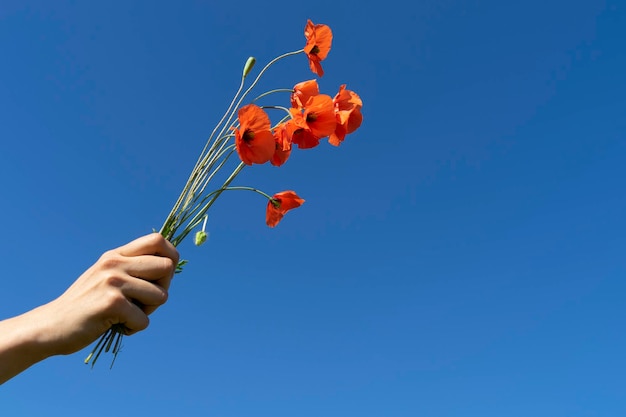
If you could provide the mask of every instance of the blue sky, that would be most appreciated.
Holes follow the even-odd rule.
[[[305,19],[330,25],[336,37],[319,86],[331,96],[343,82],[363,98],[364,125],[339,148],[326,146],[295,153],[284,167],[260,166],[245,170],[237,182],[273,192],[293,188],[308,201],[273,230],[264,225],[264,201],[256,195],[235,192],[221,197],[211,213],[209,242],[200,248],[184,243],[179,250],[191,263],[175,280],[168,303],[153,315],[149,330],[127,339],[114,368],[82,365],[86,351],[40,363],[0,388],[0,414],[14,416],[55,415],[92,417],[136,414],[237,417],[242,416],[424,416],[435,417],[478,416],[614,416],[626,414],[626,344],[623,294],[625,273],[626,83],[626,6],[617,0],[528,2],[429,0],[414,2],[134,2],[4,1],[0,7],[0,178],[4,196],[0,317],[10,317],[55,298],[106,250],[160,227],[205,140],[236,88],[242,64],[250,54],[263,63],[281,53],[302,48]],[[289,87],[312,76],[302,55],[276,65],[261,88]]]

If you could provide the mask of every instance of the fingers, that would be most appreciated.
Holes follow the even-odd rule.
[[[147,316],[167,301],[169,286],[179,259],[179,254],[175,247],[158,233],[154,233],[139,238],[110,252],[105,258],[105,265],[118,271],[116,274],[120,280],[113,280],[124,298],[115,303],[115,309],[120,320],[126,327],[129,335],[142,330],[148,326],[149,321]]]
[[[171,279],[175,270],[176,265],[172,259],[165,257],[145,255],[138,256],[128,259],[128,264],[125,268],[126,272],[131,276],[153,282],[164,287],[164,288],[168,290]]]
[[[156,307],[162,305],[167,301],[168,295],[167,291],[160,286],[141,279],[134,278],[130,278],[123,283],[121,289],[123,295],[128,299],[135,302],[141,306],[152,306]]]
[[[130,257],[144,255],[156,255],[166,257],[172,259],[176,265],[179,259],[179,253],[173,245],[158,233],[153,233],[139,238],[115,250],[119,254]]]
[[[168,297],[168,293],[164,288],[142,279],[128,276],[124,278],[119,279],[115,286],[116,295],[111,298],[108,310],[110,315],[117,318],[116,321],[123,324],[130,330],[127,334],[131,334],[144,329],[148,326],[149,321],[147,316],[154,312],[157,308],[166,302]]]
[[[122,315],[123,319],[122,325],[123,324],[127,330],[125,335],[131,335],[147,328],[149,324],[149,319],[146,313],[145,313],[136,305],[128,300],[127,299],[123,309]]]
[[[141,237],[113,251],[127,258],[131,261],[126,269],[131,276],[148,280],[166,289],[169,289],[170,283],[179,259],[179,254],[175,247],[158,233],[152,233],[152,234]]]

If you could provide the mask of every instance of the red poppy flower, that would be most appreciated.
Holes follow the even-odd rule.
[[[314,96],[319,94],[319,87],[317,81],[313,79],[296,84],[293,89],[293,93],[291,95],[291,103],[292,107],[300,109],[304,108],[305,105],[310,97]]]
[[[288,211],[301,206],[306,201],[301,198],[293,191],[285,191],[275,194],[268,202],[266,212],[266,224],[270,227],[275,227],[281,220]]]
[[[333,34],[331,30],[327,25],[319,24],[315,25],[308,19],[304,32],[306,40],[306,44],[304,50],[309,60],[309,64],[311,71],[321,77],[324,73],[322,68],[320,62],[326,58],[331,48]]]
[[[240,158],[245,164],[250,165],[254,163],[261,164],[268,162],[272,158],[275,148],[275,140],[271,131],[271,123],[268,115],[258,105],[250,104],[239,109],[238,116],[240,127],[234,128],[236,149]]]
[[[319,145],[321,138],[315,136],[308,130],[303,128],[299,128],[294,131],[292,138],[292,143],[295,143],[299,149],[308,149],[313,148]]]
[[[300,148],[310,148],[316,146],[321,138],[328,136],[334,132],[337,124],[333,102],[330,96],[320,94],[309,98],[303,110],[291,108],[292,121],[299,129],[293,132],[292,141]]]
[[[290,155],[292,147],[291,144],[291,138],[296,127],[290,122],[278,124],[274,129],[275,149],[274,154],[270,162],[275,166],[280,166],[286,162]]]
[[[332,145],[339,146],[347,134],[354,132],[362,124],[362,116],[361,112],[362,104],[362,100],[355,92],[345,89],[345,84],[340,86],[339,93],[333,98],[334,109],[336,116],[337,125],[334,133],[329,136],[329,141]]]

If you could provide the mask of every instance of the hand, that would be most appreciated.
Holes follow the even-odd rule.
[[[127,330],[125,334],[129,335],[146,328],[149,323],[148,316],[167,300],[169,286],[179,258],[176,249],[159,234],[155,233],[140,238],[121,247],[107,252],[72,285],[62,296],[45,306],[48,316],[59,318],[48,327],[53,331],[51,335],[56,354],[68,354],[80,350],[92,342],[115,324],[123,324]]]
[[[0,331],[3,335],[0,341],[0,383],[39,361],[53,355],[74,353],[93,342],[114,324],[123,324],[129,335],[145,329],[149,323],[148,316],[167,300],[168,291],[179,257],[176,248],[157,232],[140,238],[118,248],[104,253],[98,261],[78,278],[60,297],[49,303],[17,317],[0,322]]]

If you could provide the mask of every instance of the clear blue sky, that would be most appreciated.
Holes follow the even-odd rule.
[[[273,230],[264,225],[264,201],[251,193],[224,195],[211,213],[210,240],[200,249],[184,243],[179,250],[191,262],[171,288],[169,302],[152,316],[150,329],[128,339],[112,371],[103,360],[93,371],[82,363],[87,351],[42,362],[0,388],[1,416],[85,416],[168,415],[237,417],[414,417],[587,417],[626,415],[626,195],[626,5],[620,1],[486,1],[475,0],[266,2],[230,1],[133,2],[3,1],[0,9],[0,173],[2,219],[0,317],[12,316],[55,298],[104,251],[160,227],[205,140],[237,86],[241,65],[250,54],[262,62],[305,45],[302,31],[307,18],[332,26],[336,38],[319,85],[330,95],[344,81],[363,98],[365,123],[339,149],[326,146],[294,154],[284,167],[259,166],[245,171],[237,184],[259,186],[271,193],[293,188],[308,201]],[[268,87],[289,87],[312,76],[302,55],[278,65],[267,77]]]

